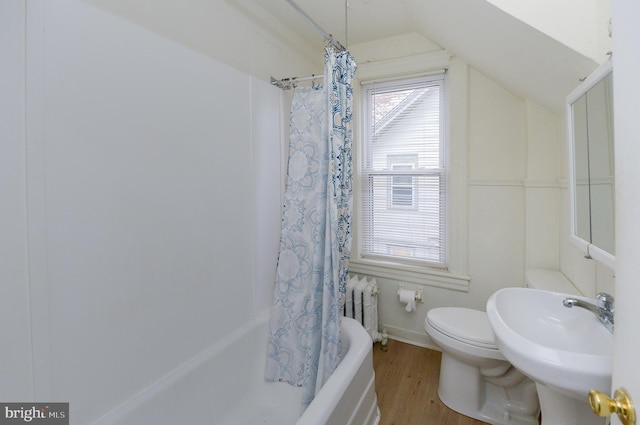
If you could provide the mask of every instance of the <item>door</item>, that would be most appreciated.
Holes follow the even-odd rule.
[[[636,414],[640,413],[640,334],[640,123],[639,117],[640,87],[640,27],[637,23],[637,19],[640,14],[640,4],[635,0],[615,0],[611,2],[612,12],[615,135],[616,210],[616,323],[614,342],[614,360],[612,390],[622,387],[627,389],[636,407]],[[616,415],[611,420],[611,424],[622,424]]]

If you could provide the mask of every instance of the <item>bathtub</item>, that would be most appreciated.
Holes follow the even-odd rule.
[[[301,389],[285,383],[265,382],[264,373],[268,320],[266,316],[252,322],[232,335],[224,339],[189,362],[96,421],[93,425],[162,425],[166,424],[205,425],[377,425],[380,419],[375,390],[371,339],[363,328],[353,319],[343,318],[341,330],[343,357],[336,370],[313,401],[301,416],[300,411]]]

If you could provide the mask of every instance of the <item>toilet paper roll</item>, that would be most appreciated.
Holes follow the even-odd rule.
[[[416,306],[416,291],[404,289],[400,289],[398,292],[400,302],[403,304],[406,304],[405,310],[408,312],[414,311]]]

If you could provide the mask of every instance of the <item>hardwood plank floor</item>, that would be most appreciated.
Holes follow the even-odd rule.
[[[376,380],[376,391],[381,412],[381,420],[380,425],[481,425],[486,423],[459,414],[445,406],[439,399],[437,393],[441,353],[439,352],[389,339],[388,351],[382,351],[379,344],[374,345],[373,357]]]

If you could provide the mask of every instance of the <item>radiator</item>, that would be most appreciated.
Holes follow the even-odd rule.
[[[387,337],[386,332],[378,332],[378,287],[374,278],[366,279],[368,278],[354,275],[348,280],[346,290],[346,298],[344,308],[344,316],[352,318],[356,320],[361,324],[371,337],[373,342],[381,342],[383,346],[387,346]]]

